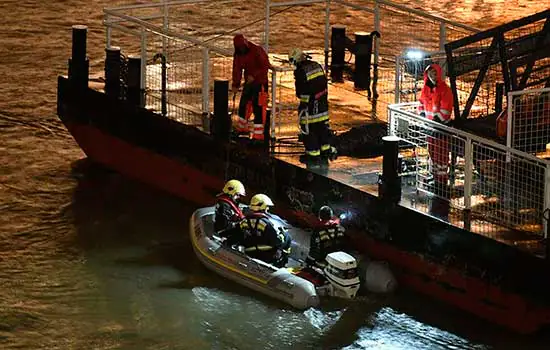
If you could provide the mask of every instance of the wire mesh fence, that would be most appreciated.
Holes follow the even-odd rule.
[[[395,104],[389,107],[390,134],[400,137],[402,141],[402,147],[413,147],[416,163],[416,188],[447,200],[456,208],[471,211],[472,217],[494,223],[501,227],[543,235],[545,231],[543,213],[550,204],[548,175],[550,174],[548,162],[530,155],[453,128],[449,128],[421,117],[414,113],[418,103]]]
[[[356,32],[371,32],[378,25],[383,33],[392,33],[383,36],[380,42],[380,56],[378,67],[378,102],[374,110],[364,91],[357,91],[351,81],[331,85],[331,91],[334,115],[352,112],[354,118],[336,118],[333,127],[337,130],[343,130],[369,121],[370,117],[376,115],[384,119],[386,105],[395,101],[395,55],[411,45],[434,50],[440,46],[441,19],[424,17],[420,12],[387,2],[350,0],[344,1],[252,1],[244,5],[241,1],[223,0],[185,0],[125,6],[114,9],[109,13],[121,16],[106,15],[108,26],[108,45],[120,45],[127,54],[140,54],[147,59],[146,92],[155,98],[148,100],[153,108],[158,109],[158,101],[162,101],[162,66],[159,60],[152,61],[159,52],[165,55],[167,63],[167,103],[179,105],[178,113],[185,109],[185,115],[177,118],[193,124],[200,124],[198,120],[188,119],[200,111],[211,110],[213,98],[211,89],[214,79],[230,79],[232,39],[236,32],[244,33],[252,42],[268,44],[271,60],[274,65],[281,64],[292,47],[298,44],[321,63],[325,63],[325,49],[328,45],[330,25],[344,24],[350,37]],[[285,67],[276,77],[275,91],[271,102],[275,107],[273,115],[282,126],[286,121],[295,119],[296,102],[293,89],[292,71]],[[203,93],[205,55],[202,50],[205,46],[218,48],[221,53],[211,58],[212,53],[208,53],[209,93]],[[469,31],[450,23],[444,23],[446,37],[459,37]],[[345,98],[357,102],[358,107],[337,103]],[[146,38],[139,41],[145,25],[154,26],[145,30]],[[409,39],[413,25],[418,34]],[[353,56],[348,53],[347,61],[353,63]],[[380,22],[376,24],[376,5]]]
[[[508,113],[508,118],[503,122],[512,124],[508,130],[508,139],[511,146],[516,149],[537,155],[546,157],[550,147],[546,147],[550,142],[550,88],[545,89],[529,90],[525,90],[509,93],[508,99],[511,103]]]

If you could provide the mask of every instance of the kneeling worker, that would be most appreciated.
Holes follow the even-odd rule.
[[[318,227],[315,227],[310,239],[310,248],[306,263],[311,266],[315,266],[323,269],[326,265],[325,257],[332,252],[340,251],[345,248],[346,241],[345,230],[337,218],[334,217],[333,210],[328,206],[324,206],[320,208],[318,215],[319,221]]]
[[[271,222],[268,212],[268,208],[274,206],[272,201],[266,194],[257,194],[251,198],[249,207],[250,211],[241,222],[240,227],[243,232],[244,238],[243,244],[246,254],[253,258],[256,258],[278,267],[284,267],[287,263],[290,250],[291,241],[289,235],[285,232],[278,232]]]
[[[331,146],[330,142],[331,132],[329,126],[328,95],[328,84],[326,75],[321,65],[311,59],[299,49],[295,48],[289,53],[289,62],[295,66],[294,74],[296,95],[300,102],[298,107],[300,128],[302,132],[303,141],[306,152],[300,159],[303,163],[319,163],[320,161],[329,159],[333,160],[338,156],[335,148]]]

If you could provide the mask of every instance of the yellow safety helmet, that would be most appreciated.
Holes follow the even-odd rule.
[[[250,204],[249,206],[251,210],[256,211],[260,211],[265,210],[269,207],[275,205],[272,201],[267,195],[263,194],[255,194],[251,199]]]
[[[236,195],[245,196],[246,194],[244,185],[238,180],[234,179],[228,181],[225,185],[223,189],[223,193],[228,194],[226,195],[232,196]]]
[[[290,63],[295,65],[304,59],[304,54],[302,50],[298,48],[293,48],[288,55],[288,60]]]

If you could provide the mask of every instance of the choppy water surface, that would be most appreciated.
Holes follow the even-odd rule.
[[[108,1],[19,1],[5,0],[0,3],[0,93],[0,342],[0,348],[19,349],[304,349],[312,348],[389,349],[545,348],[546,340],[516,337],[454,310],[421,297],[401,293],[393,297],[357,301],[349,305],[326,305],[323,309],[298,312],[219,278],[202,267],[195,258],[187,238],[187,221],[194,206],[116,175],[78,161],[85,156],[55,117],[56,74],[66,72],[66,60],[70,54],[70,25],[85,22],[90,28],[88,47],[93,70],[101,69],[103,54],[102,7],[113,3]],[[541,1],[464,1],[414,4],[475,25],[496,24],[544,9]]]

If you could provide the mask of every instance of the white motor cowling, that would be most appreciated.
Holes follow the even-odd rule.
[[[331,296],[349,299],[355,298],[360,286],[360,280],[358,275],[357,262],[354,257],[344,252],[334,252],[327,255],[326,258],[327,264],[323,271],[331,287]]]

